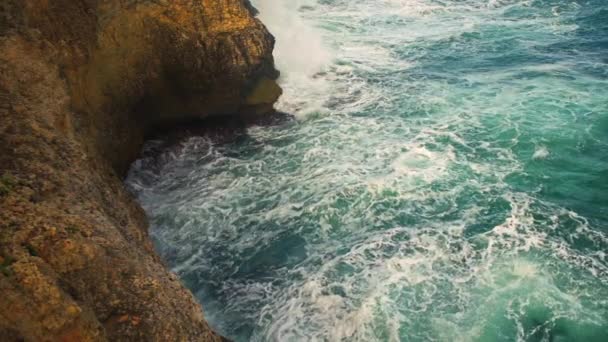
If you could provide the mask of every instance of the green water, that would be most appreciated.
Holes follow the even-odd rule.
[[[296,118],[280,125],[250,127],[245,136],[226,144],[207,137],[192,137],[166,149],[157,141],[148,143],[148,155],[135,163],[126,182],[148,212],[157,249],[204,305],[206,317],[217,331],[237,341],[608,341],[608,37],[608,1],[526,0],[310,0],[257,0],[262,19],[277,36],[276,57],[285,93],[277,107]]]

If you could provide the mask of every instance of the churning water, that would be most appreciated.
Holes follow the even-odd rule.
[[[194,137],[134,164],[127,181],[148,213],[157,249],[204,305],[207,319],[219,332],[236,341],[608,341],[608,0],[257,0],[261,18],[278,38],[276,56],[285,92],[278,108],[297,116],[295,121],[280,125],[249,127],[247,135],[227,144],[203,137]]]

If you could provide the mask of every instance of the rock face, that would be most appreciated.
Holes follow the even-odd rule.
[[[3,0],[0,4],[0,294],[0,341],[93,341],[112,340],[178,341],[221,340],[206,324],[200,307],[175,276],[167,271],[155,254],[148,236],[145,214],[122,187],[121,176],[138,153],[146,133],[151,129],[209,116],[234,114],[245,115],[269,112],[281,91],[274,81],[278,75],[272,60],[273,38],[254,16],[252,6],[245,0]]]

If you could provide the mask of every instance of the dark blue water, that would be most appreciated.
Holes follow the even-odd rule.
[[[277,36],[277,60],[285,93],[278,107],[297,116],[295,121],[276,126],[250,128],[247,135],[227,144],[205,137],[192,137],[158,155],[136,162],[127,181],[148,213],[157,249],[204,305],[208,321],[225,336],[240,341],[608,341],[608,50],[608,1],[522,0],[309,0],[257,0],[262,19]]]

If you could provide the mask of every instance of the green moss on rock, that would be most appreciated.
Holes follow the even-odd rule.
[[[13,270],[12,272],[11,266],[15,261],[15,259],[9,256],[5,257],[0,256],[0,273],[7,277],[13,275]]]
[[[7,173],[3,174],[5,175],[0,176],[0,196],[2,196],[6,195],[11,192],[16,184],[14,177]]]
[[[276,101],[282,93],[282,90],[279,86],[276,81],[268,78],[261,78],[256,84],[252,91],[249,95],[246,100],[246,104],[250,106],[266,105],[275,103]]]

